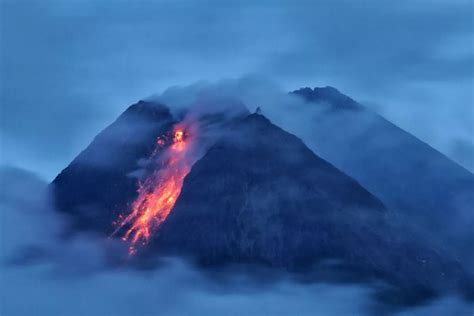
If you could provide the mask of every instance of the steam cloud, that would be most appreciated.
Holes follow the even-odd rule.
[[[258,284],[237,272],[227,282],[217,282],[208,278],[182,260],[169,258],[160,269],[149,271],[139,271],[124,267],[110,266],[108,257],[124,246],[109,240],[104,240],[88,235],[81,235],[65,239],[62,235],[66,221],[51,208],[46,182],[25,170],[2,167],[0,176],[2,183],[8,183],[1,195],[2,219],[1,268],[2,284],[8,284],[0,291],[0,311],[6,315],[36,314],[41,315],[61,314],[74,315],[153,315],[157,313],[171,315],[194,315],[198,314],[215,315],[340,315],[345,314],[361,315],[381,313],[381,308],[372,300],[372,290],[364,286],[324,284],[300,284],[284,278],[277,282],[269,284]],[[288,100],[294,105],[296,100],[270,84],[265,90],[254,89],[255,82],[248,81],[224,81],[206,86],[204,90],[193,87],[195,100],[203,100],[203,95],[212,95],[211,91],[218,91],[219,99],[231,104],[245,103],[251,107],[261,106],[266,114],[270,112],[275,120],[284,118]],[[432,315],[469,314],[473,307],[455,297],[444,297],[427,305],[399,311],[382,310],[389,314],[400,315]],[[175,96],[170,89],[158,98],[166,99],[175,109],[191,103],[179,100],[179,95],[191,95],[181,90],[189,88],[174,88]],[[259,91],[273,91],[273,94],[259,94]]]

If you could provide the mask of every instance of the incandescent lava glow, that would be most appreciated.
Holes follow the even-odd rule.
[[[174,129],[172,135],[165,135],[158,138],[156,144],[156,148],[149,160],[159,162],[159,168],[151,173],[142,183],[139,183],[138,196],[132,205],[130,214],[125,217],[120,217],[116,223],[117,227],[113,235],[125,230],[121,240],[130,242],[129,251],[129,255],[134,255],[137,250],[137,246],[141,246],[145,245],[153,234],[167,218],[171,212],[180,193],[185,176],[189,173],[192,164],[190,152],[192,148],[192,137],[186,133],[183,127],[179,126]]]

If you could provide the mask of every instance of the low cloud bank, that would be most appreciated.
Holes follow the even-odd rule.
[[[125,265],[111,267],[107,262],[106,250],[122,247],[109,240],[103,240],[90,236],[77,236],[73,238],[64,238],[61,234],[65,221],[52,208],[47,197],[47,184],[33,174],[23,170],[1,167],[0,178],[5,187],[0,198],[2,228],[0,273],[3,286],[0,292],[0,312],[4,315],[197,315],[361,315],[386,313],[397,314],[380,308],[371,299],[372,289],[353,285],[311,284],[297,283],[285,278],[270,284],[257,284],[245,275],[236,273],[225,282],[215,282],[181,260],[173,258],[166,259],[159,269],[142,271],[130,268]],[[428,305],[400,311],[398,315],[433,315],[472,314],[472,307],[456,298],[443,298]]]

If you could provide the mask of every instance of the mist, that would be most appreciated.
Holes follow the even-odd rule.
[[[471,213],[473,198],[469,185],[464,190],[461,184],[469,180],[470,173],[435,150],[430,149],[424,142],[410,136],[382,117],[370,107],[366,106],[358,110],[340,110],[333,100],[308,103],[300,96],[288,92],[276,82],[266,77],[253,75],[235,79],[226,79],[215,81],[202,81],[189,85],[171,87],[149,98],[150,101],[166,104],[173,109],[187,109],[191,111],[198,105],[212,104],[211,110],[240,109],[244,107],[251,113],[260,108],[264,116],[269,118],[273,123],[298,137],[317,155],[360,182],[367,189],[381,199],[396,216],[392,221],[399,221],[401,226],[407,227],[420,235],[419,239],[432,241],[451,251],[456,251],[456,256],[472,272],[474,258],[471,254],[469,243],[473,240],[474,222]],[[451,216],[433,210],[441,206],[450,211]],[[430,183],[438,183],[440,190],[429,187]],[[413,178],[413,174],[417,172],[419,165],[423,165],[422,171]],[[446,192],[451,192],[448,199],[439,200],[441,196],[446,197]],[[411,205],[398,202],[412,199]],[[406,192],[405,186],[411,187],[414,192]],[[384,156],[390,151],[392,155]]]
[[[3,167],[0,174],[1,182],[10,184],[8,191],[4,191],[0,199],[2,228],[0,275],[3,286],[0,292],[0,312],[5,315],[50,315],[54,314],[81,315],[185,315],[205,314],[210,315],[316,315],[371,315],[442,315],[469,314],[473,307],[455,297],[444,297],[421,306],[400,310],[382,309],[373,299],[373,290],[363,285],[348,285],[320,283],[298,283],[288,277],[283,277],[272,283],[260,283],[237,271],[229,275],[224,281],[210,277],[181,258],[164,258],[158,268],[151,270],[141,270],[125,265],[110,265],[110,252],[121,248],[112,241],[101,239],[95,236],[82,234],[66,239],[60,235],[68,221],[54,211],[47,197],[46,182],[29,171]],[[32,190],[38,193],[31,197],[23,194]]]
[[[386,204],[395,205],[401,198],[391,193],[390,183],[399,183],[402,192],[427,208],[388,207],[401,232],[412,232],[416,239],[457,262],[470,273],[474,273],[472,193],[458,189],[457,184],[468,182],[474,170],[474,54],[471,46],[474,39],[474,2],[467,0],[420,0],[392,3],[369,0],[277,1],[173,1],[43,0],[0,0],[0,277],[0,315],[21,315],[207,315],[472,315],[474,306],[452,291],[416,306],[388,307],[375,298],[378,289],[386,284],[350,283],[299,280],[284,272],[271,282],[261,282],[239,269],[231,269],[225,280],[181,257],[161,257],[150,263],[134,264],[127,256],[127,245],[115,238],[75,229],[71,214],[56,210],[50,191],[52,180],[75,159],[92,170],[112,166],[118,170],[132,160],[134,167],[117,186],[116,196],[135,194],[136,184],[155,165],[133,150],[159,135],[177,121],[223,111],[231,119],[258,109],[273,123],[301,139],[310,150],[356,180]],[[377,150],[400,145],[386,134],[368,134],[364,126],[376,126],[382,117],[411,134],[442,154],[428,162],[419,147],[405,152],[415,161],[421,161],[414,170],[446,170],[428,173],[435,192],[427,190],[401,166],[406,157],[387,162],[387,172],[376,174],[374,164],[357,165]],[[162,121],[151,115],[147,121],[128,121],[103,139],[103,151],[85,157],[80,153],[111,123],[132,104],[142,100],[167,105],[171,114]],[[319,102],[312,104],[289,92],[304,87],[334,87],[373,112],[335,114],[330,104]],[[193,156],[193,163],[221,137],[234,137],[223,133],[218,125],[203,125],[204,148]],[[110,215],[94,204],[84,212],[92,224],[111,228]],[[441,215],[430,211],[441,205],[448,211]],[[409,181],[417,190],[402,189]],[[126,201],[114,211],[125,211]],[[72,197],[79,191],[72,185]],[[399,176],[403,181],[388,181]],[[436,192],[436,187],[450,189]]]
[[[250,1],[227,2],[207,1],[203,4],[190,1],[141,1],[133,4],[123,1],[94,0],[74,1],[48,0],[44,1],[6,0],[1,2],[1,28],[0,83],[2,163],[32,170],[51,181],[96,135],[129,105],[154,93],[159,93],[170,86],[188,84],[202,79],[214,81],[224,78],[237,78],[251,74],[269,77],[287,91],[306,86],[333,86],[359,101],[372,106],[399,125],[457,161],[472,171],[472,155],[473,115],[472,111],[473,59],[471,46],[473,33],[472,0],[440,1],[422,0],[393,4],[370,0],[355,3],[347,0],[327,1],[286,1],[257,3]]]

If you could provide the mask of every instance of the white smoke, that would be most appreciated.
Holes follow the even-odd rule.
[[[273,282],[260,284],[244,274],[236,273],[230,276],[223,282],[211,279],[181,260],[168,258],[160,268],[140,271],[126,266],[111,266],[107,264],[106,251],[120,246],[109,240],[105,240],[92,236],[78,236],[66,239],[61,234],[64,228],[64,219],[54,211],[47,197],[47,184],[31,173],[20,169],[1,168],[0,179],[5,185],[0,198],[2,231],[0,274],[2,286],[0,293],[0,314],[8,316],[39,315],[85,315],[92,316],[115,315],[119,316],[154,315],[323,315],[328,316],[381,314],[372,298],[372,290],[362,286],[297,283],[285,277]],[[395,312],[388,309],[387,313],[403,316],[412,315],[470,315],[473,307],[456,298],[444,298],[428,305]]]

